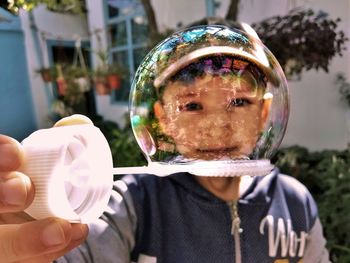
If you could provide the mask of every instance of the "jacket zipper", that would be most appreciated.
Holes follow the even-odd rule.
[[[235,250],[235,263],[241,263],[242,261],[241,256],[241,252],[240,235],[243,231],[243,230],[240,226],[240,220],[238,212],[237,200],[229,203],[229,206],[231,214],[232,225],[231,230],[231,234],[232,234],[234,238]]]

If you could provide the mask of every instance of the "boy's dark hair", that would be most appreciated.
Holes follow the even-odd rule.
[[[193,62],[185,67],[181,69],[171,77],[159,88],[158,93],[160,99],[164,90],[169,81],[172,82],[179,81],[187,84],[191,83],[198,77],[202,76],[206,74],[210,74],[216,76],[241,75],[244,71],[248,71],[252,74],[259,86],[266,87],[267,80],[265,74],[256,66],[250,62],[237,58],[233,56],[222,55],[203,57]]]
[[[170,78],[170,81],[175,81],[192,82],[196,77],[204,75],[205,73],[209,73],[213,75],[222,76],[220,75],[240,74],[240,72],[244,70],[248,70],[254,76],[258,83],[264,83],[266,86],[266,78],[259,68],[247,61],[230,56],[220,55],[211,57],[201,58],[197,61],[190,64],[184,68],[178,71],[175,75]]]

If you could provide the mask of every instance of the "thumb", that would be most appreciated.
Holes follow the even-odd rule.
[[[41,255],[60,250],[67,246],[71,240],[72,230],[71,224],[67,221],[56,218],[50,218],[42,220],[34,221],[18,225],[0,225],[0,248],[1,262],[9,262],[18,261],[39,256]]]
[[[68,117],[63,118],[57,122],[55,123],[54,127],[73,125],[89,124],[93,125],[93,122],[87,117],[83,115],[79,114],[75,114]]]

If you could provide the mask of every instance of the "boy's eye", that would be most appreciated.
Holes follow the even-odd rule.
[[[180,106],[179,110],[182,111],[195,111],[202,110],[203,108],[201,104],[199,103],[191,102],[189,103],[188,103],[184,105]]]
[[[237,99],[232,99],[230,103],[230,106],[238,107],[242,107],[248,105],[252,104],[251,103],[248,99],[240,98],[235,98]]]

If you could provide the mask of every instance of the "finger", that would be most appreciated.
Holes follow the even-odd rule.
[[[4,213],[0,214],[0,224],[22,224],[31,221],[35,220],[35,219],[24,212],[19,212],[15,213],[11,212],[12,213]]]
[[[4,135],[0,135],[0,171],[3,172],[9,171],[13,171],[19,168],[23,160],[23,151],[21,145],[14,139],[10,137]]]
[[[54,127],[66,126],[70,125],[74,125],[89,124],[93,125],[93,122],[87,117],[83,115],[77,114],[67,117],[64,118],[55,123]]]
[[[87,225],[79,224],[72,224],[72,238],[69,244],[63,249],[59,251],[52,253],[41,255],[37,257],[31,258],[28,260],[21,261],[21,263],[45,263],[50,262],[63,256],[73,249],[77,247],[82,244],[85,240],[88,234],[88,229]]]
[[[28,207],[34,199],[34,188],[30,180],[27,176],[22,173],[18,172],[12,172],[8,173],[0,173],[0,213],[14,212],[21,211]]]
[[[72,226],[68,221],[56,218],[50,218],[26,223],[19,225],[0,225],[0,253],[2,262],[7,262],[18,261],[35,257],[46,254],[60,251],[67,247],[71,240],[72,234]]]

